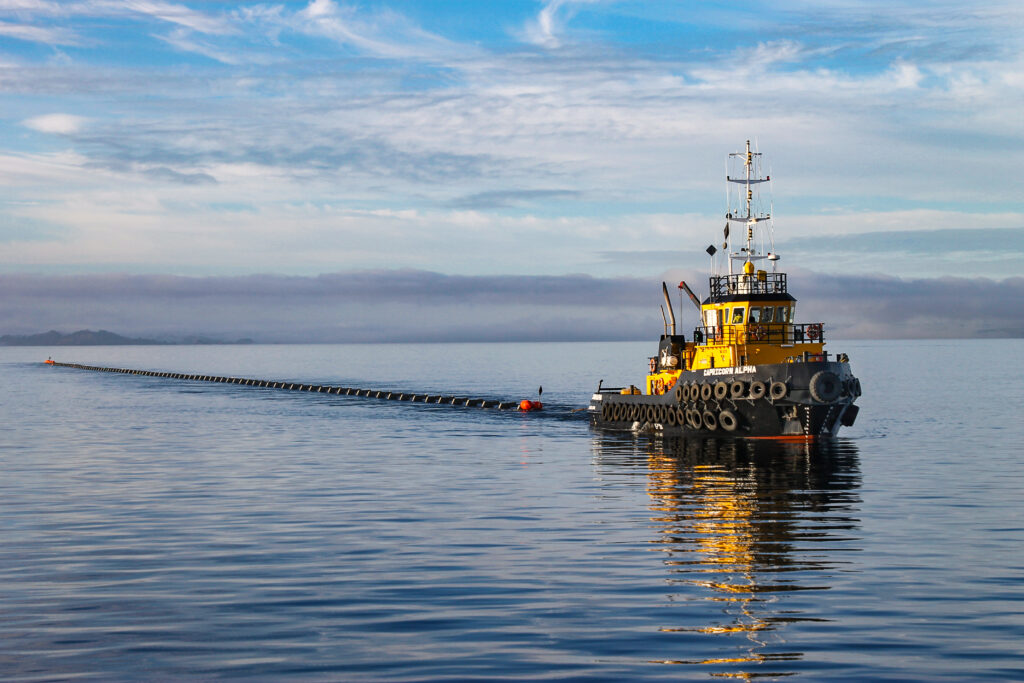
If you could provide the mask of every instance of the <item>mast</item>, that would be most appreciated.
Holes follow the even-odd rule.
[[[764,211],[759,207],[759,197],[755,198],[755,186],[770,180],[770,176],[761,177],[760,167],[761,153],[752,151],[750,141],[747,139],[745,151],[729,154],[729,160],[742,161],[743,171],[741,177],[734,177],[727,172],[727,182],[742,185],[742,195],[734,205],[732,194],[729,192],[729,205],[727,215],[726,236],[728,240],[730,224],[737,223],[745,227],[744,246],[736,252],[728,253],[729,273],[733,274],[733,260],[749,263],[767,258],[773,262],[778,258],[773,252],[763,253],[764,240],[761,241],[762,248],[758,248],[755,242],[755,230],[759,223],[771,221],[770,212]]]

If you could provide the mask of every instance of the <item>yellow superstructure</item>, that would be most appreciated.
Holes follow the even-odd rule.
[[[794,322],[796,301],[787,291],[785,275],[753,270],[753,264],[747,262],[742,274],[712,277],[712,295],[700,305],[701,324],[695,328],[692,340],[676,344],[677,350],[667,353],[663,348],[661,356],[651,358],[645,393],[656,396],[672,389],[680,375],[686,371],[742,367],[783,363],[820,356],[825,351],[822,324],[798,324]]]

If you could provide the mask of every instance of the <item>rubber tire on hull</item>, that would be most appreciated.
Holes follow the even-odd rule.
[[[779,381],[772,381],[769,390],[769,395],[773,401],[783,400],[788,394],[789,389],[786,383]]]
[[[746,384],[742,381],[737,380],[730,383],[729,388],[729,396],[733,399],[739,399],[743,397],[746,392]]]
[[[751,382],[749,390],[749,398],[755,400],[763,398],[767,390],[767,388],[764,382],[755,380],[756,381]]]
[[[822,370],[813,375],[809,384],[809,390],[812,398],[819,403],[830,403],[834,401],[839,397],[842,390],[842,384],[837,375],[827,370]]]
[[[714,413],[709,410],[705,410],[702,415],[702,422],[705,428],[710,431],[715,431],[718,427],[718,420]]]
[[[732,432],[736,430],[738,426],[738,420],[735,414],[729,410],[723,410],[719,413],[718,420],[719,424],[724,431],[728,432]]]

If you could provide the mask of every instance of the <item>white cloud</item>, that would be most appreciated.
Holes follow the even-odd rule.
[[[299,34],[321,36],[340,44],[374,56],[390,59],[423,60],[433,62],[464,62],[481,53],[477,48],[464,44],[456,44],[438,35],[429,32],[411,23],[402,15],[393,11],[385,10],[372,14],[359,12],[353,7],[340,7],[331,0],[314,0],[308,6],[289,20],[285,19],[287,28]]]
[[[524,27],[522,37],[525,41],[541,47],[552,49],[560,47],[563,40],[562,36],[567,22],[572,15],[574,5],[585,4],[592,4],[603,0],[548,0],[533,19],[529,20]]]
[[[311,19],[315,19],[337,15],[337,5],[331,0],[313,0],[301,14]]]
[[[194,10],[184,5],[156,0],[119,0],[112,2],[103,0],[92,3],[94,7],[115,13],[133,12],[159,19],[166,22],[176,24],[197,32],[208,34],[228,34],[236,32],[229,21],[224,18]]]
[[[63,45],[67,46],[82,44],[82,39],[73,31],[58,27],[45,27],[11,23],[0,21],[0,36],[5,36],[29,42],[35,42],[50,45]]]
[[[23,125],[37,131],[47,133],[66,135],[77,133],[87,123],[88,119],[75,115],[63,113],[53,113],[33,117],[22,121]]]
[[[186,29],[175,29],[169,35],[156,37],[183,52],[190,52],[204,56],[226,65],[237,65],[259,61],[270,61],[256,57],[246,57],[228,49],[222,49],[208,43],[194,39],[192,32]]]
[[[0,0],[0,11],[5,11],[24,12],[28,11],[33,12],[49,12],[55,9],[54,3],[43,0]]]

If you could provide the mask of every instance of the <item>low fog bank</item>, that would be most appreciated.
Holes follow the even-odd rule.
[[[702,296],[708,291],[705,275],[672,270],[659,279],[599,278],[583,275],[547,276],[455,276],[415,270],[341,272],[306,278],[272,275],[189,277],[158,275],[92,275],[60,276],[16,274],[0,275],[0,334],[32,334],[47,330],[105,329],[129,336],[183,342],[201,335],[216,340],[247,338],[259,343],[616,340],[649,340],[661,333],[661,279],[668,280],[681,322],[680,331],[689,335],[697,321],[695,307],[683,296],[681,306],[675,285],[683,278]],[[1024,279],[944,278],[908,280],[884,276],[838,276],[802,271],[789,273],[790,290],[798,299],[798,321],[824,321],[830,338],[947,338],[1024,336]]]

